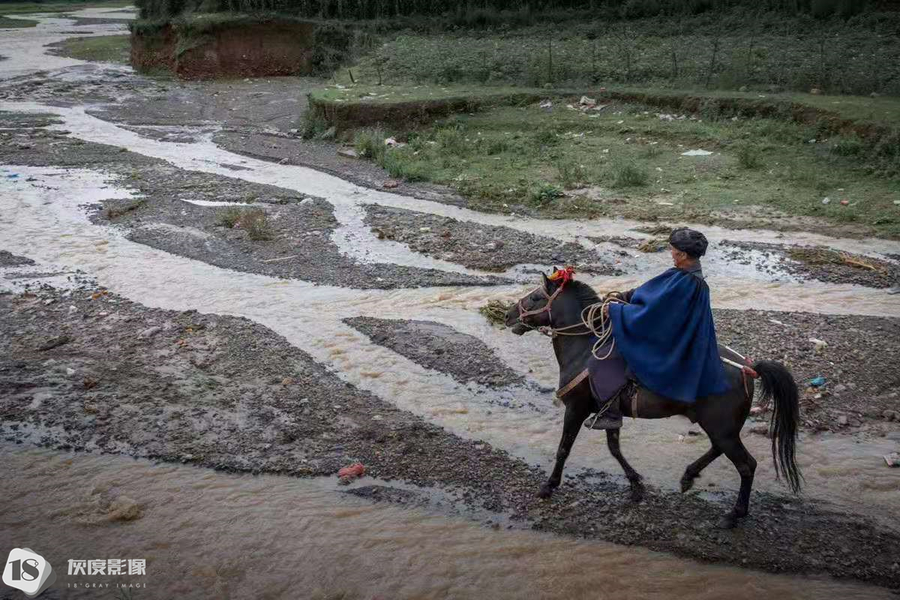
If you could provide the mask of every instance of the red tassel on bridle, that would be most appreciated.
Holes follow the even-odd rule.
[[[551,281],[561,281],[560,285],[563,286],[570,281],[574,279],[575,271],[574,267],[568,266],[563,269],[556,271],[547,278]]]

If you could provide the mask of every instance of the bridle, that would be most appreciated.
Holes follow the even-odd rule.
[[[546,287],[542,285],[526,295],[518,301],[517,306],[519,313],[519,321],[525,326],[535,328],[523,321],[525,317],[534,316],[548,312],[548,323],[552,322],[552,316],[551,307],[553,302],[562,291],[564,286],[560,285],[553,293],[552,295],[547,292]],[[547,303],[539,309],[529,311],[525,309],[522,303],[524,299],[530,297],[535,291],[540,291],[547,299]]]
[[[530,292],[518,301],[517,306],[519,313],[519,317],[518,322],[522,325],[552,338],[562,335],[569,336],[579,336],[588,335],[591,331],[589,326],[585,331],[574,333],[569,331],[573,329],[586,326],[584,321],[567,326],[556,328],[552,327],[552,305],[555,300],[564,290],[565,283],[559,285],[551,295],[543,285]],[[546,304],[539,309],[531,310],[526,310],[522,303],[524,299],[530,297],[532,293],[539,291],[547,300]],[[535,326],[525,322],[523,318],[543,314],[544,312],[548,313],[548,325],[544,326]]]

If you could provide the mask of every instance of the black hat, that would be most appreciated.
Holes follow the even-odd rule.
[[[680,228],[672,231],[669,237],[669,244],[693,258],[699,258],[705,255],[708,246],[708,242],[706,238],[701,232],[686,228]]]

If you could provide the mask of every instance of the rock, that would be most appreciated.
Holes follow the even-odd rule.
[[[107,518],[111,521],[129,521],[141,518],[142,512],[140,505],[134,500],[126,496],[120,496],[111,503],[108,511]]]
[[[359,155],[355,149],[351,148],[342,148],[337,151],[338,155],[346,158],[350,158],[355,159],[359,158]]]
[[[429,227],[420,227],[419,231],[423,233],[427,233],[431,232],[431,228]]]
[[[838,424],[843,427],[847,426],[849,424],[849,420],[847,416],[845,415],[840,415],[837,420]]]
[[[819,95],[822,93],[821,89],[815,87],[810,89],[810,94]]]
[[[294,384],[294,380],[289,377],[287,377],[282,380],[281,384],[284,386],[288,386]]]
[[[821,201],[823,205],[828,205],[831,201],[832,200],[828,197],[824,197]]]
[[[834,389],[833,391],[836,393],[841,393],[847,390],[848,389],[846,385],[842,384],[838,384]]]
[[[501,240],[496,240],[488,243],[485,247],[488,251],[493,251],[501,249],[505,245]]]
[[[388,189],[393,189],[399,187],[400,183],[400,181],[393,179],[389,179],[385,181],[384,181],[382,185],[383,188]]]
[[[66,370],[66,374],[69,376],[73,376],[76,372],[75,370],[71,368],[67,368]]]
[[[900,412],[893,410],[888,409],[888,410],[883,411],[882,416],[885,420],[890,421],[900,421]]]
[[[161,331],[161,326],[153,326],[144,330],[138,334],[138,337],[142,339],[146,339],[150,338],[154,336]]]
[[[770,437],[768,424],[758,424],[748,428],[748,433],[756,435],[762,435],[766,437]]]
[[[334,139],[336,136],[336,126],[331,126],[319,136],[320,139],[327,140]]]
[[[400,145],[398,141],[394,138],[393,137],[389,137],[384,140],[384,145],[388,147],[396,147]]]
[[[825,349],[829,345],[825,341],[814,338],[810,338],[809,341],[814,344],[814,349],[816,353],[820,352]]]
[[[696,149],[694,150],[690,150],[682,153],[681,156],[708,156],[713,154],[713,152],[707,151],[700,149]]]
[[[552,104],[551,100],[547,99],[547,100],[542,101],[539,105],[540,108],[547,109],[551,109],[553,105]]]
[[[596,99],[590,98],[586,96],[582,96],[579,101],[579,105],[586,107],[594,107],[597,103]]]
[[[67,343],[71,341],[71,337],[67,335],[63,335],[52,338],[43,344],[37,349],[40,351],[46,351],[58,347]]]

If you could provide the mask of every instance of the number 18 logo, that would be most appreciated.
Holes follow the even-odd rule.
[[[55,582],[56,575],[51,566],[42,556],[27,548],[14,548],[10,553],[5,566],[2,579],[3,583],[22,592],[29,597],[35,597]]]

